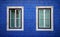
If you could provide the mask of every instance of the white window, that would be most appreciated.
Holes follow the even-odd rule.
[[[39,31],[53,31],[53,6],[37,6],[36,9],[36,30]]]
[[[7,31],[23,31],[24,29],[24,7],[22,6],[7,6]]]

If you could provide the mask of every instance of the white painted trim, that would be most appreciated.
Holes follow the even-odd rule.
[[[16,9],[15,12],[15,20],[14,18],[15,22],[14,26],[17,27],[16,24]]]
[[[23,31],[24,29],[24,7],[22,6],[7,6],[7,31]],[[22,28],[20,29],[9,29],[9,8],[21,8],[22,10]]]
[[[45,9],[43,10],[44,14],[44,29],[45,27]]]
[[[53,31],[53,6],[36,6],[36,31]],[[38,29],[38,8],[51,8],[51,29]]]

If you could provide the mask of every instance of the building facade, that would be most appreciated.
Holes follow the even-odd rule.
[[[60,29],[59,28],[60,28],[60,1],[59,0],[0,0],[0,37],[60,37]],[[44,29],[44,27],[42,27],[44,30],[39,30],[40,28],[36,28],[36,25],[38,25],[38,24],[36,24],[36,20],[38,20],[36,19],[37,17],[36,17],[36,13],[37,13],[36,10],[38,9],[36,7],[38,7],[40,11],[41,10],[40,8],[42,7],[43,9],[42,10],[44,9],[43,13],[44,13],[44,16],[45,16],[45,14],[44,11],[46,11],[47,9],[45,9],[46,8],[50,6],[51,7],[52,6],[53,10],[48,9],[48,10],[50,10],[50,12],[53,11],[53,14],[50,15],[53,15],[52,19],[53,18],[53,28],[52,25],[51,25],[51,28],[50,28],[51,30],[46,30],[46,29]],[[18,30],[16,31],[16,30],[13,30],[14,28],[13,27],[11,31],[9,29],[7,30],[7,25],[11,26],[8,24],[9,22],[7,20],[8,18],[7,18],[9,16],[10,13],[7,12],[11,12],[7,10],[16,10],[16,12],[19,12],[17,10],[21,10],[22,13],[22,9],[24,13],[21,14],[25,16],[22,16],[23,17],[23,23],[22,24],[24,25],[22,26],[22,30],[20,31],[20,30]],[[47,24],[51,24],[52,22],[51,20],[49,20],[51,23],[50,23],[47,21],[48,23]],[[21,29],[17,27],[17,28],[14,29]],[[10,8],[10,7],[15,7],[15,8]],[[18,19],[21,16],[19,15]],[[15,17],[14,19],[16,18],[16,16],[14,16]],[[16,14],[18,16],[17,14],[20,14],[18,13]],[[48,14],[48,17],[50,18]],[[46,28],[49,29],[49,27]],[[43,19],[46,18],[44,17]],[[17,8],[19,6],[19,8]],[[22,8],[21,6],[23,6]],[[9,9],[7,9],[9,7]],[[44,6],[45,8],[43,8]],[[21,17],[20,19],[22,19]],[[17,21],[17,20],[14,20]],[[14,23],[15,24],[16,22]],[[11,6],[9,7],[9,6]],[[42,14],[40,13],[40,14]],[[41,23],[39,22],[39,23]],[[19,23],[19,24],[21,24]],[[47,26],[49,26],[47,25]],[[39,7],[38,7],[39,6]],[[13,12],[13,11],[12,12]],[[49,11],[48,11],[49,12]],[[7,13],[8,13],[8,14]],[[49,13],[48,13],[49,14]],[[13,15],[12,16],[13,16]],[[47,15],[46,15],[47,16]],[[42,17],[41,17],[42,18]],[[21,20],[22,21],[22,20]],[[46,21],[46,20],[45,20]],[[8,22],[8,23],[7,22]],[[44,22],[45,23],[45,22]],[[43,24],[43,23],[42,23]],[[44,25],[45,25],[45,24]],[[41,26],[41,25],[40,25]],[[16,26],[15,26],[16,27]]]

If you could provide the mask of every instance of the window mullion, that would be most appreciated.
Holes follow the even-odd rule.
[[[15,27],[17,27],[16,24],[16,9],[15,12]]]
[[[44,12],[43,11],[44,14],[44,29],[45,27],[45,9],[43,10]]]

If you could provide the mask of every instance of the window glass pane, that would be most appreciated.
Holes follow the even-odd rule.
[[[14,20],[15,16],[15,10],[11,9],[10,16],[10,22],[11,20],[10,24],[11,28],[14,28],[14,26],[15,22],[14,24],[15,18]]]
[[[39,28],[50,28],[50,9],[43,9],[39,9],[38,12],[38,18],[39,24]],[[45,10],[45,16],[44,15],[44,10]],[[44,25],[44,19],[45,20],[45,23]],[[45,17],[46,18],[45,19],[43,18]]]
[[[16,20],[18,21],[16,21],[18,29],[19,28],[21,28],[22,23],[21,19],[22,21],[22,17],[21,10],[17,10],[16,14],[17,13],[16,17],[17,15],[17,19]]]
[[[50,9],[45,9],[45,26],[46,28],[50,28]]]
[[[43,28],[44,26],[44,21],[43,17],[44,19],[43,13],[43,9],[39,9],[39,14],[38,12],[39,16],[39,21],[38,19],[39,23],[39,28]]]

